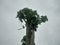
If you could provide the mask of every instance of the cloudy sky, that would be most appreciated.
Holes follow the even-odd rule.
[[[19,30],[18,32],[19,27],[20,29],[23,24],[21,23],[20,22],[17,18],[16,20],[17,11],[18,11],[23,8],[26,7],[30,8],[34,10],[37,10],[38,14],[41,15],[47,15],[49,21],[45,23],[43,23],[40,25],[39,26],[36,33],[35,34],[35,44],[38,45],[60,45],[60,0],[0,0],[0,45],[21,45],[21,42],[20,42],[22,38],[25,34],[25,32],[26,34],[25,29]]]

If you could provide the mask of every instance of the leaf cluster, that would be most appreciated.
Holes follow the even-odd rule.
[[[38,27],[38,24],[41,24],[43,22],[49,21],[48,20],[47,16],[39,16],[39,15],[36,10],[33,10],[28,8],[24,8],[22,9],[17,12],[17,19],[18,17],[20,21],[23,22],[24,20],[24,22],[29,24],[31,29],[34,29],[36,32],[36,28]]]
[[[26,45],[26,36],[23,36],[23,37],[22,41],[21,39],[22,45]]]

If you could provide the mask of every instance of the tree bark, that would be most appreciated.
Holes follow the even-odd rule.
[[[35,34],[34,30],[30,30],[32,31],[31,40],[31,44],[29,45],[35,45],[34,38],[35,40]]]
[[[31,41],[31,33],[30,26],[27,22],[26,25],[26,45],[30,45]]]

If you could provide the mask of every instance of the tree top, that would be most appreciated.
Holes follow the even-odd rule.
[[[25,21],[24,22],[29,24],[31,29],[35,29],[35,31],[38,26],[39,23],[40,25],[43,21],[45,24],[46,20],[47,22],[48,20],[47,16],[39,16],[39,15],[36,10],[33,10],[28,8],[24,8],[22,9],[17,12],[17,17],[21,22]]]

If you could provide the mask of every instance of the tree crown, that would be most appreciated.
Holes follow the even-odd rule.
[[[45,24],[46,20],[47,22],[48,20],[47,16],[39,16],[39,15],[36,10],[34,10],[27,8],[23,8],[23,9],[18,11],[17,14],[17,19],[18,17],[20,21],[23,22],[24,20],[24,22],[29,24],[31,29],[34,29],[36,32],[36,29],[38,26],[39,23],[40,25],[43,21]]]

